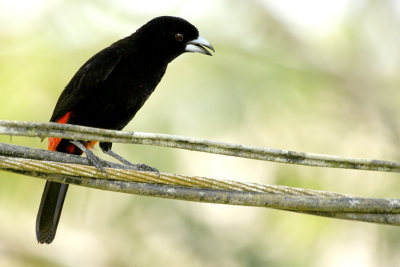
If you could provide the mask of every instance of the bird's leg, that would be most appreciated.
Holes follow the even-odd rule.
[[[99,170],[107,176],[107,173],[104,167],[105,163],[104,165],[103,160],[96,156],[91,150],[87,148],[80,142],[76,140],[71,140],[70,143],[71,143],[77,147],[85,153],[89,161]]]
[[[105,142],[100,142],[99,146],[103,152],[104,153],[116,159],[122,163],[126,165],[131,166],[135,168],[140,171],[146,171],[155,172],[159,174],[159,171],[155,168],[152,167],[145,164],[134,164],[130,162],[124,158],[117,154],[111,150],[112,144],[113,143]]]

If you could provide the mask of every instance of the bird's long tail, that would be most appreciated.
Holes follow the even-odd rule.
[[[62,184],[56,182],[46,181],[46,183],[42,197],[36,221],[36,233],[37,239],[39,243],[46,243],[48,244],[52,242],[55,236],[61,213],[64,201],[68,188],[68,184]]]
[[[38,243],[45,243],[50,244],[54,240],[62,209],[68,188],[68,184],[57,183],[57,182],[46,181],[45,187],[42,196],[36,221],[36,235]],[[50,137],[49,139],[48,150],[65,152],[75,154],[81,154],[74,150],[77,148],[68,141],[60,138]],[[68,123],[72,113],[69,112],[56,122],[60,123]]]

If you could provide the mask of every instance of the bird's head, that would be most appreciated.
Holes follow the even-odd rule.
[[[153,19],[144,25],[134,33],[146,46],[146,50],[150,51],[154,55],[165,57],[169,61],[173,60],[176,57],[185,52],[196,52],[211,56],[212,55],[208,49],[215,51],[212,45],[204,38],[200,36],[197,28],[182,18],[169,16],[161,16]]]

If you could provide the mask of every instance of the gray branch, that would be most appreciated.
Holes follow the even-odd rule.
[[[182,200],[212,203],[264,207],[322,216],[395,225],[400,225],[400,199],[384,199],[357,197],[329,192],[275,185],[260,184],[200,177],[193,177],[174,174],[144,172],[128,166],[110,162],[106,162],[108,179],[104,179],[104,174],[91,165],[86,158],[69,154],[0,143],[0,170],[12,172],[55,181],[111,191]],[[27,136],[43,138],[47,136],[59,137],[76,140],[84,140],[156,145],[240,157],[286,163],[314,166],[397,172],[400,170],[400,163],[387,161],[345,158],[334,156],[252,147],[170,135],[145,133],[138,133],[115,131],[55,123],[35,123],[4,121],[0,121],[0,134]]]
[[[190,150],[231,156],[275,162],[293,164],[312,166],[377,171],[390,172],[400,172],[400,162],[369,159],[362,159],[310,153],[256,147],[212,141],[203,139],[163,134],[118,131],[101,129],[74,125],[53,123],[40,123],[9,121],[0,120],[0,134],[8,135],[25,136],[44,138],[50,136],[77,140],[102,141],[121,143],[152,145]]]

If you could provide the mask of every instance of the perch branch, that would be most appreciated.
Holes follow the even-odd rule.
[[[6,135],[25,136],[44,138],[49,136],[66,138],[68,139],[96,141],[105,141],[117,143],[124,143],[152,145],[218,154],[237,157],[292,164],[312,166],[364,170],[388,172],[400,172],[400,162],[369,159],[362,159],[320,154],[300,152],[248,146],[243,145],[212,141],[209,140],[173,135],[137,132],[129,132],[109,130],[80,126],[66,124],[21,122],[0,120],[0,134]]]
[[[0,170],[22,174],[54,181],[107,190],[150,196],[191,201],[237,205],[264,207],[329,217],[394,225],[400,225],[400,200],[358,197],[329,192],[275,185],[270,185],[163,173],[142,172],[125,165],[107,162],[107,168],[108,179],[94,167],[90,165],[86,158],[68,154],[13,145],[0,143]],[[312,166],[395,172],[400,172],[400,163],[389,161],[345,158],[341,157],[308,153],[245,146],[171,135],[106,130],[73,125],[50,123],[37,123],[6,121],[0,121],[0,134],[27,136],[43,138],[49,136],[60,137],[77,140],[91,140],[126,143],[154,145],[192,150],[225,155],[278,162]]]

